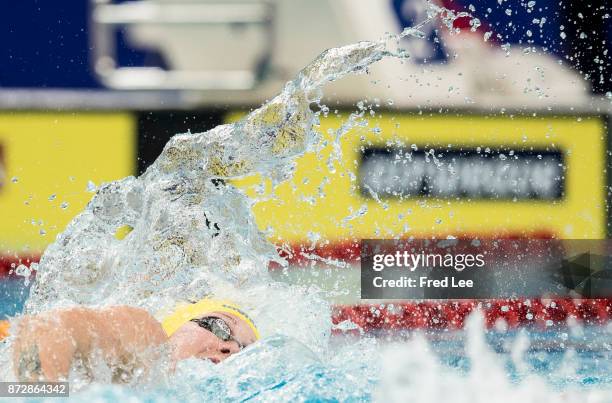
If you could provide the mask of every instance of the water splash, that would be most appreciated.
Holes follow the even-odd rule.
[[[127,304],[143,307],[153,312],[174,305],[178,299],[195,299],[236,288],[245,288],[270,281],[266,270],[270,262],[285,263],[255,224],[250,208],[253,202],[241,192],[227,183],[227,179],[260,173],[277,184],[291,177],[296,157],[314,148],[319,139],[315,129],[319,116],[310,109],[311,104],[320,104],[323,85],[351,73],[365,72],[368,66],[386,57],[406,57],[404,53],[392,49],[392,43],[408,35],[419,36],[419,29],[426,21],[395,36],[388,36],[378,41],[358,43],[325,51],[288,83],[279,95],[234,124],[222,125],[203,133],[187,133],[174,136],[154,163],[138,178],[130,177],[100,186],[87,206],[45,252],[38,267],[37,280],[25,309],[27,313],[76,304],[94,305]],[[352,117],[337,136],[337,141],[357,118]],[[429,19],[443,11],[432,7]]]
[[[258,172],[278,183],[291,176],[293,158],[303,153],[318,140],[313,128],[317,118],[308,105],[321,99],[320,86],[352,72],[360,71],[384,56],[386,51],[382,42],[362,42],[341,48],[326,51],[288,83],[281,94],[237,123],[219,126],[205,133],[175,135],[168,143],[160,156],[140,178],[130,177],[100,186],[87,208],[73,220],[67,228],[47,250],[41,259],[37,275],[38,280],[26,305],[26,312],[33,313],[53,307],[74,304],[100,304],[127,303],[154,310],[178,299],[196,298],[213,293],[219,284],[244,287],[267,280],[267,268],[270,261],[282,262],[256,226],[250,211],[251,201],[239,191],[226,183],[226,179]],[[115,236],[116,230],[126,226],[132,229],[123,240]]]

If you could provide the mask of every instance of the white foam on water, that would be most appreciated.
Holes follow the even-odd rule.
[[[376,400],[382,402],[400,402],[421,403],[444,402],[468,403],[561,402],[612,402],[612,390],[608,387],[602,390],[581,388],[574,386],[561,391],[552,387],[542,378],[534,374],[524,373],[520,382],[513,381],[504,367],[504,361],[500,354],[494,353],[484,339],[484,318],[481,312],[474,312],[469,317],[466,325],[467,339],[465,353],[471,364],[469,371],[465,373],[445,367],[438,362],[430,344],[422,337],[416,337],[407,343],[390,345],[382,350],[382,373],[375,394]],[[520,335],[515,340],[515,345],[511,353],[516,366],[524,357],[526,339]]]

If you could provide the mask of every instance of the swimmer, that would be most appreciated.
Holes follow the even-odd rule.
[[[13,368],[18,381],[57,381],[67,378],[72,367],[77,364],[91,371],[91,365],[102,359],[113,371],[112,382],[124,382],[132,380],[129,375],[140,369],[146,371],[159,359],[160,351],[167,351],[171,370],[178,361],[193,357],[219,363],[259,339],[259,332],[247,314],[231,302],[208,299],[204,299],[196,303],[178,306],[174,312],[159,322],[144,309],[126,306],[115,306],[98,309],[78,307],[50,311],[39,315],[23,317],[17,325],[13,347]]]

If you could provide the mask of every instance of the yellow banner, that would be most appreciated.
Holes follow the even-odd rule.
[[[334,164],[335,172],[329,172],[328,163],[332,147],[328,145],[319,153],[305,155],[298,159],[296,172],[292,180],[277,187],[275,194],[271,196],[269,182],[264,181],[265,192],[261,191],[262,178],[252,177],[233,181],[251,196],[262,200],[255,205],[254,211],[259,228],[269,231],[271,240],[298,243],[319,238],[335,242],[354,239],[417,236],[528,236],[538,234],[577,239],[605,237],[605,148],[606,134],[603,121],[596,117],[494,117],[470,115],[455,116],[382,113],[369,119],[367,124],[352,129],[341,138],[342,161]],[[511,159],[515,150],[527,153],[534,149],[534,162],[541,157],[537,151],[556,152],[563,162],[562,174],[563,194],[549,199],[526,198],[522,199],[493,199],[464,197],[444,198],[429,197],[379,198],[369,196],[360,189],[359,166],[365,149],[390,147],[425,150],[434,149],[434,154],[450,150],[506,150],[498,156]],[[330,144],[345,118],[330,116],[321,120],[320,130],[324,142]],[[234,112],[227,117],[228,122],[238,119],[243,114]]]
[[[136,158],[136,132],[135,119],[128,113],[13,113],[3,112],[0,117],[0,254],[23,255],[40,253],[65,227],[70,220],[83,209],[92,196],[87,187],[89,180],[97,185],[134,174]]]

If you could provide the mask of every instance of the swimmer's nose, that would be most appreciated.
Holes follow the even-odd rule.
[[[221,341],[220,346],[220,352],[225,355],[229,355],[234,354],[240,351],[240,349],[238,345],[235,341]]]

